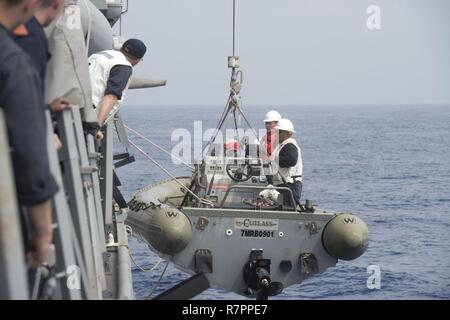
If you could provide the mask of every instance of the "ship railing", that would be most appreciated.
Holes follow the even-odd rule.
[[[63,147],[58,155],[51,143],[51,134],[49,134],[48,148],[50,165],[52,173],[59,184],[60,189],[54,200],[54,220],[56,225],[54,242],[56,250],[56,272],[66,272],[68,276],[62,279],[69,280],[72,276],[74,281],[78,281],[81,286],[71,286],[70,282],[60,281],[61,299],[102,299],[106,284],[103,259],[103,255],[106,251],[104,226],[100,199],[98,169],[94,159],[99,156],[95,152],[93,135],[84,136],[79,108],[75,106],[69,110],[65,110],[57,115],[57,125],[59,134]],[[47,113],[48,125],[48,131],[53,133],[49,114]]]
[[[77,237],[81,253],[84,260],[76,259],[83,267],[82,277],[85,281],[84,285],[85,299],[134,299],[132,280],[131,263],[129,255],[128,238],[125,222],[126,218],[126,209],[113,208],[114,167],[113,158],[113,123],[106,125],[104,138],[100,146],[97,146],[94,137],[89,134],[85,135],[83,131],[79,108],[74,107],[69,110],[65,110],[57,116],[57,123],[62,142],[68,145],[60,153],[60,157],[64,170],[63,182],[68,196],[68,202],[75,231],[73,235]],[[118,121],[113,121],[116,126]]]
[[[58,153],[53,144],[53,128],[50,113],[46,110],[48,158],[51,171],[60,188],[53,200],[53,214],[54,232],[52,252],[47,265],[39,267],[36,273],[44,275],[33,283],[28,283],[27,268],[25,258],[23,237],[15,188],[6,128],[3,115],[0,108],[0,284],[0,299],[62,299],[66,300],[89,299],[134,299],[128,244],[128,238],[125,224],[126,210],[113,210],[113,155],[112,145],[113,133],[111,124],[107,126],[105,137],[101,146],[97,146],[93,136],[83,131],[79,107],[75,106],[57,114],[56,119],[59,137],[64,147]]]

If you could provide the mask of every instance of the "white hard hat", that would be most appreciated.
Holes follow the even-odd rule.
[[[288,131],[294,133],[295,133],[294,127],[291,121],[287,119],[281,119],[280,121],[279,119],[278,125],[274,128],[278,130]]]
[[[279,112],[273,110],[271,111],[270,111],[266,114],[264,122],[276,122],[280,121],[282,117],[281,116]]]

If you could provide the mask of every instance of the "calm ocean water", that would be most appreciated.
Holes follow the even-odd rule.
[[[369,248],[364,255],[355,261],[345,262],[339,261],[337,266],[300,284],[286,289],[277,299],[450,299],[450,106],[310,107],[292,107],[278,107],[281,114],[294,122],[302,149],[304,172],[304,189],[302,198],[315,199],[321,208],[339,211],[350,211],[356,213],[368,224],[370,232]],[[171,133],[176,128],[184,128],[192,132],[194,120],[203,120],[203,127],[214,128],[222,111],[222,107],[125,107],[121,112],[127,124],[161,145],[171,149],[177,142],[171,142]],[[166,178],[165,174],[138,153],[131,150],[137,159],[135,163],[119,169],[118,173],[124,187],[123,191],[128,201],[137,189]],[[165,266],[164,262],[152,273],[143,273],[133,266],[134,287],[138,299],[146,298]],[[144,244],[133,238],[130,245],[136,260],[145,267],[150,267],[159,259]],[[137,142],[176,175],[185,175],[189,172],[183,166],[175,166],[168,157],[130,134],[131,139]],[[159,293],[189,277],[170,265],[155,294]],[[368,265],[378,265],[381,270],[381,290],[369,290],[366,285]],[[211,288],[195,299],[243,299],[242,297],[218,288]],[[255,127],[262,128],[262,118],[269,109],[265,107],[245,107],[244,112]]]

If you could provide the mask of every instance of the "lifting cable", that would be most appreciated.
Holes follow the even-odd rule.
[[[165,273],[169,264],[169,261],[167,261],[167,263],[157,282],[153,287],[149,294],[146,298],[146,300],[149,300],[153,294],[153,293],[155,290],[159,285],[161,281],[161,280]]]
[[[252,132],[259,143],[261,143],[256,131],[245,116],[240,106],[239,105],[239,101],[235,100],[234,98],[239,95],[240,89],[242,85],[243,80],[242,71],[240,70],[236,71],[234,66],[233,68],[231,78],[231,87],[230,94],[227,101],[226,106],[220,118],[214,134],[211,138],[207,145],[203,148],[201,156],[202,156],[209,145],[208,154],[209,154],[211,150],[212,146],[224,123],[231,111],[234,118],[234,129],[236,133],[238,141],[240,141],[237,120],[237,115],[241,115],[249,128],[253,131]],[[232,56],[235,57],[236,39],[236,5],[235,0],[233,0],[233,15],[232,42]],[[238,90],[232,85],[237,84],[239,85]],[[240,75],[240,80],[238,83],[238,78]]]
[[[205,150],[208,148],[207,154],[209,154],[211,150],[212,146],[212,145],[217,137],[222,127],[222,126],[226,119],[229,113],[230,105],[230,103],[232,96],[231,92],[230,94],[226,104],[225,108],[220,118],[217,126],[215,130],[213,135],[210,140],[205,146],[202,151],[202,152],[199,156],[199,157],[203,157]]]
[[[129,249],[129,255],[131,259],[134,264],[140,271],[145,272],[151,272],[155,270],[160,264],[162,260],[160,257],[159,259],[153,267],[146,269],[145,269],[139,265],[138,264],[134,258],[134,257],[131,252],[130,247]],[[126,225],[126,230],[129,234],[129,238],[130,237],[133,235],[133,231],[131,226],[130,225]]]
[[[214,205],[211,200],[204,199],[199,197],[194,193],[187,187],[182,183],[173,175],[160,164],[133,142],[129,139],[128,138],[129,143],[145,156],[146,158],[152,162],[159,168],[163,171],[176,182],[184,189],[189,193],[201,203],[205,205],[213,207]]]
[[[134,264],[140,271],[145,272],[151,272],[155,270],[160,264],[162,260],[160,257],[156,264],[152,267],[148,269],[145,269],[139,265],[138,265],[136,261],[131,253],[131,251],[129,251],[129,255]]]
[[[198,156],[203,157],[205,150],[209,147],[207,154],[209,154],[211,150],[213,144],[216,138],[222,127],[222,126],[231,110],[231,105],[232,99],[236,94],[233,89],[231,87],[231,91],[229,96],[224,110],[220,118],[214,134],[211,138],[210,140],[203,149],[201,155]],[[233,20],[232,43],[232,55],[235,56],[235,25],[236,27],[235,18],[235,0],[233,0]],[[232,75],[232,80],[233,78],[233,73]]]
[[[233,0],[233,56],[235,56],[235,0]]]
[[[160,146],[155,143],[135,130],[124,124],[124,127],[141,138],[148,142],[152,145],[160,150],[165,153],[178,160],[191,170],[195,170],[195,168],[190,165],[182,160],[182,159],[174,155]]]

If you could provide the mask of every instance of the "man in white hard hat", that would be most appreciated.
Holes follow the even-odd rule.
[[[287,119],[281,119],[275,128],[278,132],[279,138],[279,144],[275,151],[276,169],[274,169],[274,185],[281,186],[287,186],[292,190],[296,202],[300,205],[300,201],[302,189],[302,162],[301,149],[298,143],[293,137],[293,133],[295,133],[294,127],[291,121]],[[284,204],[286,205],[291,202],[288,195],[284,193]]]
[[[263,165],[264,173],[266,177],[269,184],[273,184],[273,178],[270,161],[274,158],[272,157],[274,149],[277,144],[276,137],[277,137],[275,128],[278,124],[278,123],[282,118],[279,112],[272,110],[266,114],[264,121],[266,129],[266,133],[261,140],[260,151],[260,157],[263,161]]]

